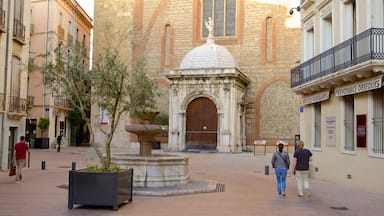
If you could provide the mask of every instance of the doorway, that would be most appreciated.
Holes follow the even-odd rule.
[[[217,128],[218,124],[217,109],[214,103],[207,98],[201,97],[191,101],[187,108],[186,121],[186,150],[194,149],[201,150],[216,150],[217,146]]]
[[[17,127],[10,127],[9,130],[10,134],[9,137],[8,154],[8,163],[7,167],[10,167],[12,163],[13,153],[14,147],[15,145],[17,140],[16,135]]]

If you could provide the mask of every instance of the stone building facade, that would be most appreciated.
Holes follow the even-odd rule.
[[[27,68],[28,62],[30,22],[29,11],[30,5],[30,1],[14,0],[16,1],[0,1],[0,126],[0,170],[7,170],[11,165],[13,150],[14,145],[19,141],[19,137],[24,135],[27,103],[27,81],[28,73]]]
[[[117,29],[129,31],[135,25],[135,41],[142,40],[137,51],[132,51],[130,44],[122,45],[121,53],[129,59],[138,55],[144,56],[148,73],[159,85],[159,90],[163,95],[158,101],[158,107],[162,113],[169,114],[171,103],[169,105],[170,83],[166,76],[170,71],[179,69],[182,61],[188,52],[197,47],[206,43],[208,33],[204,24],[208,17],[212,17],[214,24],[214,33],[213,38],[216,44],[224,47],[232,56],[239,70],[249,79],[249,83],[244,90],[244,141],[240,148],[244,150],[256,140],[263,139],[270,143],[274,143],[278,140],[283,139],[291,142],[295,134],[299,134],[299,101],[295,95],[290,89],[290,70],[300,58],[300,34],[298,14],[289,15],[289,9],[298,5],[300,1],[271,1],[231,0],[216,1],[202,0],[135,0],[113,1],[100,0],[95,1],[94,20],[94,48],[95,54],[104,45],[105,26],[112,25]],[[124,118],[117,133],[124,133],[124,136],[116,136],[114,141],[115,145],[125,145],[128,135],[124,130],[124,125],[130,122],[129,118]],[[97,110],[94,110],[94,124],[98,123]]]
[[[28,99],[29,97],[28,114],[26,124],[26,138],[30,143],[32,148],[45,148],[54,147],[53,144],[59,134],[63,135],[63,145],[79,145],[81,142],[78,130],[79,126],[75,124],[71,124],[69,113],[73,108],[66,95],[58,85],[54,92],[45,87],[42,81],[40,69],[42,66],[55,59],[54,51],[59,45],[67,48],[66,54],[69,54],[76,47],[80,47],[83,43],[88,50],[87,54],[84,59],[84,64],[89,66],[90,62],[90,38],[92,26],[92,20],[88,15],[75,0],[59,0],[47,1],[31,0],[31,8],[30,6],[31,20],[30,49],[29,51],[30,65],[35,65],[29,69]],[[40,118],[44,118],[49,119],[50,124],[48,129],[41,129],[37,127]],[[87,66],[84,72],[89,72]]]
[[[383,85],[384,63],[384,0],[369,0],[365,1],[351,0],[317,0],[302,0],[300,7],[303,44],[301,54],[302,63],[291,70],[292,90],[302,98],[302,106],[300,116],[300,124],[301,138],[312,151],[314,155],[314,160],[311,164],[311,176],[376,193],[384,194],[382,183],[384,179],[384,172],[377,172],[384,164],[384,90]]]

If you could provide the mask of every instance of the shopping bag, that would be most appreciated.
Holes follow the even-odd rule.
[[[9,170],[9,176],[13,176],[16,175],[16,166],[12,165]]]

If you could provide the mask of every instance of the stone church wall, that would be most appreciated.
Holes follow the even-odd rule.
[[[237,38],[232,40],[220,39],[215,39],[216,43],[226,47],[233,56],[241,71],[249,77],[251,81],[246,94],[246,127],[247,145],[251,145],[255,139],[265,139],[272,143],[280,139],[291,141],[295,134],[299,134],[299,104],[298,99],[290,89],[290,70],[300,58],[300,28],[287,27],[286,23],[291,17],[288,13],[289,7],[275,3],[287,1],[273,1],[269,4],[251,0],[237,0],[237,7],[240,12],[237,25],[241,32]],[[197,0],[152,0],[138,1],[128,0],[120,1],[98,0],[95,4],[95,51],[104,41],[97,40],[98,31],[102,30],[102,19],[106,18],[113,21],[116,26],[135,23],[141,26],[142,37],[146,42],[142,49],[147,63],[147,70],[151,77],[160,83],[159,89],[163,96],[158,100],[160,110],[165,113],[168,111],[168,82],[165,77],[170,69],[177,68],[188,51],[201,44],[206,42],[197,36],[196,19],[200,13]],[[165,33],[165,25],[169,25],[170,37],[168,62],[164,63],[164,43]],[[267,58],[266,52],[268,45],[271,52]],[[119,19],[111,19],[117,15],[121,15]],[[267,24],[268,16],[271,21]]]

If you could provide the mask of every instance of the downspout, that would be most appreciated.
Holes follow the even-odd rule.
[[[46,45],[45,62],[46,66],[48,62],[48,56],[49,50],[48,52],[49,40],[49,29],[50,11],[50,0],[47,0],[47,15],[46,32]],[[48,110],[48,115],[47,117],[46,107],[47,109],[46,100],[46,88],[44,85],[43,92],[43,116],[47,118],[49,118],[49,112]]]
[[[4,91],[3,89],[4,95],[4,104],[6,104],[7,92],[7,85],[8,69],[9,51],[10,31],[10,25],[11,21],[9,13],[11,10],[11,0],[8,0],[8,4],[7,9],[8,13],[7,20],[7,26],[6,41],[5,60],[5,64],[4,68],[5,72],[4,77]],[[3,146],[0,147],[0,169],[3,169],[2,165],[1,167],[3,160],[3,152],[4,148],[4,143],[9,143],[7,142],[2,142],[4,141],[5,125],[5,113],[3,113],[2,116],[1,131],[0,138],[0,142],[3,143]]]

